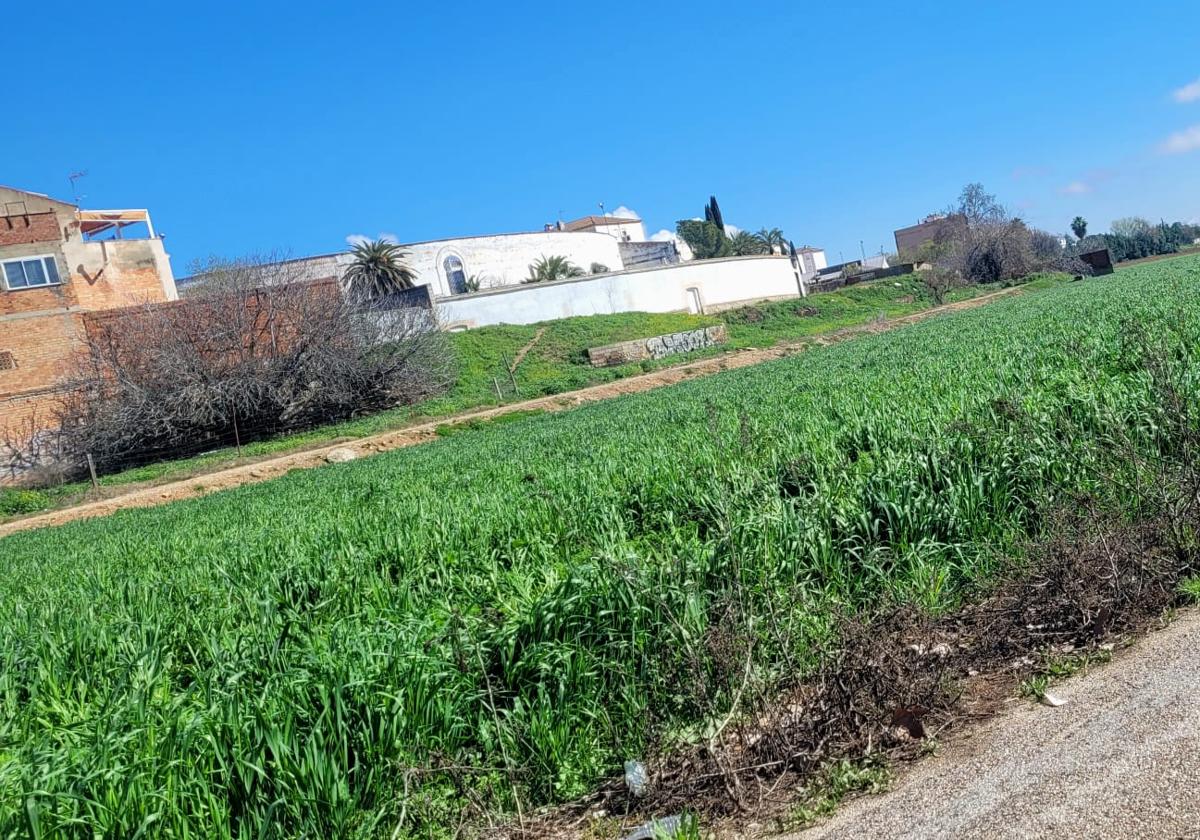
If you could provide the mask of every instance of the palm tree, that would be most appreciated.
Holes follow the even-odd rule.
[[[381,239],[373,241],[367,240],[357,243],[352,250],[353,260],[344,275],[344,282],[352,295],[364,300],[372,300],[412,288],[417,275],[404,261],[408,254],[402,250],[398,244]]]
[[[587,273],[581,268],[570,262],[566,256],[553,255],[548,257],[543,256],[529,266],[530,275],[524,282],[528,283],[547,282],[583,276]]]
[[[1071,229],[1078,239],[1082,241],[1087,236],[1087,221],[1081,216],[1076,216],[1071,223]]]
[[[766,252],[766,247],[757,235],[744,231],[740,231],[729,239],[730,249],[734,256],[760,255]]]
[[[758,239],[765,247],[765,253],[774,253],[777,247],[781,254],[786,254],[786,239],[781,229],[776,228],[762,228],[755,235]]]

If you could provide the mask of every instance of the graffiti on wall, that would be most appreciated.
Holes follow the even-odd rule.
[[[723,323],[710,327],[618,343],[587,350],[592,366],[610,366],[652,359],[657,360],[672,355],[690,352],[724,343],[726,339],[726,330]]]

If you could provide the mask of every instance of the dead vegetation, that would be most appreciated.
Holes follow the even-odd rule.
[[[409,404],[442,392],[450,383],[449,356],[429,310],[391,305],[391,298],[367,299],[343,295],[334,278],[310,279],[298,265],[268,256],[206,262],[188,299],[166,304],[145,304],[95,315],[88,320],[85,346],[61,383],[61,396],[42,429],[18,429],[5,443],[10,473],[23,476],[34,465],[73,476],[86,472],[86,456],[103,472],[293,431],[400,404]]]
[[[707,827],[732,819],[791,829],[807,821],[804,799],[819,794],[830,769],[876,768],[889,762],[920,757],[940,733],[964,722],[992,714],[1049,655],[1086,655],[1111,648],[1111,643],[1146,631],[1182,600],[1177,584],[1196,567],[1191,552],[1178,553],[1170,523],[1162,519],[1133,525],[1094,510],[1056,514],[1051,537],[1029,548],[1032,562],[959,611],[933,618],[909,607],[892,606],[868,618],[843,618],[838,630],[839,642],[810,677],[786,691],[740,698],[741,715],[698,743],[667,749],[652,760],[649,794],[636,800],[618,778],[587,799],[544,815],[521,830],[508,827],[498,837],[575,837],[591,823],[607,821],[630,827],[662,814],[698,813]],[[874,787],[879,772],[854,770]]]

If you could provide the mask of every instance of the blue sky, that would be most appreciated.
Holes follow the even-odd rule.
[[[726,220],[741,227],[779,226],[797,242],[825,246],[832,260],[892,247],[891,231],[949,203],[965,182],[980,181],[1033,223],[1061,233],[1078,212],[1098,231],[1122,215],[1191,219],[1200,218],[1200,83],[1200,17],[1200,3],[1111,3],[645,3],[120,3],[68,10],[60,4],[18,3],[5,10],[5,38],[4,132],[0,134],[0,182],[70,199],[69,172],[88,170],[78,189],[89,207],[149,207],[181,276],[195,257],[281,250],[297,256],[343,249],[348,234],[392,232],[403,241],[531,229],[553,221],[626,205],[642,215],[650,232],[700,213],[709,193],[718,195]]]

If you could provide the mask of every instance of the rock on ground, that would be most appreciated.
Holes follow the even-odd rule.
[[[331,450],[326,454],[325,459],[328,463],[344,463],[354,460],[358,457],[356,452],[350,448],[340,447]]]

